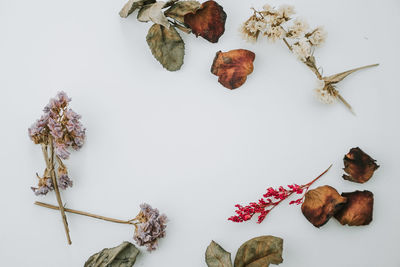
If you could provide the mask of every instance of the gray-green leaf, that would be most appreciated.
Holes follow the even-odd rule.
[[[119,15],[123,18],[125,18],[127,17],[133,12],[137,9],[143,7],[143,6],[149,4],[154,3],[157,1],[155,0],[129,0],[124,6],[120,12],[119,11]]]
[[[116,247],[112,248],[107,248],[91,256],[85,263],[84,267],[130,267],[134,265],[136,258],[139,253],[139,251],[132,243],[128,242],[123,242],[122,244]]]
[[[326,81],[332,83],[337,83],[341,81],[349,75],[357,71],[367,68],[378,66],[380,64],[371,64],[373,65],[369,65],[353,69],[343,72],[333,75],[326,77],[322,78]]]
[[[180,69],[183,64],[184,54],[184,43],[179,34],[174,27],[171,26],[169,29],[163,26],[158,24],[154,24],[149,30],[146,39],[149,46],[154,57],[161,63],[163,67],[170,71],[175,71]]]
[[[275,264],[279,264],[283,262],[282,256],[283,244],[283,239],[278,237],[270,236],[260,236],[252,239],[244,243],[238,250],[235,258],[234,267],[268,267],[270,263]]]
[[[209,246],[208,246],[205,254],[206,260],[208,267],[232,267],[231,256],[231,254],[223,249],[220,245],[213,241],[212,241]]]
[[[201,4],[197,1],[181,1],[183,2],[178,2],[173,5],[165,12],[165,16],[172,18],[181,23],[184,23],[184,15],[188,14],[189,13],[194,12],[198,9],[199,9]]]

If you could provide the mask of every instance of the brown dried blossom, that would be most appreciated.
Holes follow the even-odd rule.
[[[367,225],[372,221],[373,213],[373,209],[374,197],[372,192],[366,190],[364,191],[358,191],[340,194],[344,197],[347,198],[347,202],[334,216],[342,225],[346,224],[350,226],[354,226]]]
[[[217,52],[215,57],[211,68],[211,72],[215,75],[219,76],[218,81],[225,87],[229,89],[234,89],[239,87],[245,83],[247,76],[253,72],[253,62],[255,58],[255,54],[249,50],[241,49],[237,49],[226,52]]]
[[[346,202],[346,198],[341,196],[336,189],[330,186],[325,185],[309,191],[305,195],[305,199],[303,203],[301,208],[304,215],[315,227],[319,227],[325,224]]]
[[[345,166],[344,171],[349,175],[343,174],[343,179],[358,183],[364,183],[368,181],[373,175],[375,171],[380,166],[375,163],[376,161],[358,147],[351,149],[344,157],[343,161]]]

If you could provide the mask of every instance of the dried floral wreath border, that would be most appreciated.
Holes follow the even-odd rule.
[[[354,114],[352,107],[340,94],[336,87],[338,83],[351,74],[362,69],[378,66],[380,64],[373,64],[349,70],[329,76],[323,76],[321,73],[321,68],[317,66],[316,60],[314,56],[314,50],[324,42],[326,38],[326,33],[322,27],[318,27],[314,29],[310,30],[308,24],[305,20],[297,18],[293,20],[292,16],[296,13],[293,6],[287,5],[282,5],[278,8],[271,7],[267,3],[260,12],[252,7],[253,15],[247,21],[243,23],[240,30],[244,39],[251,42],[256,42],[260,36],[264,36],[273,42],[281,39],[291,52],[315,74],[318,80],[318,86],[315,91],[317,96],[320,101],[326,104],[331,104],[339,100]]]

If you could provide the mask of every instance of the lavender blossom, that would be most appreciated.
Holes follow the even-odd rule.
[[[68,187],[72,187],[73,183],[70,179],[67,174],[63,174],[58,177],[58,184],[59,188],[63,189],[64,190],[68,188]]]
[[[54,190],[54,187],[52,182],[50,178],[43,177],[45,178],[39,178],[39,183],[37,188],[33,187],[31,187],[32,191],[34,192],[36,196],[41,195],[45,195],[50,191]]]
[[[140,223],[136,228],[134,235],[134,239],[138,245],[142,246],[146,246],[148,251],[154,251],[158,246],[158,239],[165,236],[165,232],[167,219],[166,215],[162,214],[160,216],[158,209],[154,209],[148,204],[141,204],[140,206],[141,210],[138,216],[138,220]]]

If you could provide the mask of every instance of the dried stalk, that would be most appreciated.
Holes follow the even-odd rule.
[[[111,222],[123,224],[127,224],[136,225],[137,223],[132,222],[136,219],[128,220],[121,220],[103,216],[98,215],[90,213],[72,209],[66,208],[64,208],[64,211],[76,214],[90,217],[94,218]],[[41,202],[36,201],[34,204],[40,206],[51,209],[57,210],[61,209],[57,206]]]
[[[59,207],[60,212],[64,227],[65,232],[67,237],[67,241],[70,246],[72,243],[69,232],[69,229],[61,197],[60,192],[58,186],[57,179],[54,166],[54,152],[53,141],[51,137],[49,138],[50,150],[50,158],[48,155],[48,146],[44,144],[42,144],[42,150],[46,163],[46,169],[48,173],[50,173],[51,178],[53,183],[54,189]]]

